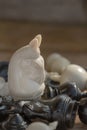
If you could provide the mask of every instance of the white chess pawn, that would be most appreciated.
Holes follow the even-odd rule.
[[[79,87],[81,91],[82,89],[82,91],[86,89],[87,89],[87,84],[86,86],[87,80],[87,71],[86,73],[85,69],[78,65],[72,64],[70,65],[67,66],[67,67],[63,72],[60,78],[60,84],[62,84],[66,82],[75,82],[78,88]]]
[[[13,96],[15,100],[20,99],[33,99],[38,97],[42,95],[45,87],[44,82],[45,78],[44,61],[43,57],[40,54],[40,50],[39,48],[41,43],[41,39],[42,39],[41,35],[37,35],[29,44],[21,48],[14,53],[10,61],[8,72],[8,85],[11,96]]]
[[[56,72],[50,72],[46,74],[46,78],[50,78],[52,80],[56,82],[60,82],[60,78],[61,76]]]
[[[35,122],[31,124],[30,124],[26,130],[55,130],[57,126],[58,123],[56,122],[51,123],[48,125],[42,122]]]
[[[64,70],[70,63],[70,61],[64,57],[58,54],[58,53],[54,53],[49,56],[48,57],[46,63],[46,67],[48,72],[58,72],[60,75]]]
[[[9,95],[8,83],[6,82],[5,82],[4,78],[0,77],[0,94],[1,96],[5,96]]]

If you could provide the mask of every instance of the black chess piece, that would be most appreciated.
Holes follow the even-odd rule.
[[[60,94],[67,94],[70,98],[71,96],[72,100],[75,100],[80,101],[82,99],[87,97],[87,92],[81,92],[81,91],[76,85],[74,82],[67,82],[65,83],[61,85],[60,85],[58,89]]]
[[[25,130],[27,126],[26,122],[24,120],[21,115],[17,114],[14,114],[5,124],[4,126],[6,130]]]
[[[82,100],[79,106],[78,112],[79,116],[79,117],[81,121],[82,122],[87,125],[87,98],[83,100]]]
[[[33,120],[33,121],[37,119],[39,119],[40,122],[41,118],[43,120],[45,120],[49,122],[58,121],[59,123],[57,124],[59,124],[57,128],[59,129],[60,125],[62,128],[62,125],[66,127],[66,129],[68,128],[72,128],[74,125],[75,120],[76,116],[76,114],[78,107],[78,102],[73,100],[68,96],[63,94],[63,95],[56,96],[56,97],[52,99],[46,100],[32,101],[34,102],[30,101],[30,102],[25,104],[23,107],[23,115],[29,120]]]

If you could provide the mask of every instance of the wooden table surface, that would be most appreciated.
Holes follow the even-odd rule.
[[[55,24],[37,23],[20,22],[6,21],[0,21],[0,60],[10,60],[10,58],[14,51],[22,46],[27,44],[36,34],[41,33],[43,37],[42,45],[41,46],[41,50],[43,57],[44,55],[45,60],[47,56],[52,53],[55,52],[59,53],[68,58],[69,58],[72,63],[75,63],[81,65],[86,68],[87,68],[87,25],[59,25]],[[77,117],[76,122],[76,124],[73,130],[87,130],[87,125],[82,124]]]
[[[87,125],[85,125],[80,121],[78,116],[77,116],[74,128],[71,130],[87,130]]]

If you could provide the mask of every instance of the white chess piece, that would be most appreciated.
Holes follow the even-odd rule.
[[[5,96],[9,95],[8,83],[6,82],[5,82],[4,78],[0,77],[0,94],[1,96]]]
[[[64,57],[57,53],[54,53],[49,56],[48,57],[46,63],[46,67],[48,72],[56,72],[60,74],[64,71],[64,70],[70,63],[70,61]]]
[[[43,93],[45,85],[44,86],[45,75],[44,64],[44,60],[42,56],[40,54],[40,50],[39,48],[41,43],[41,39],[42,39],[41,35],[37,35],[29,44],[21,48],[14,53],[10,61],[8,72],[8,85],[11,96],[13,96],[15,100],[16,99],[31,99],[39,97]]]
[[[60,84],[62,84],[66,82],[75,82],[78,88],[79,87],[81,91],[82,89],[82,91],[86,89],[87,89],[87,84],[86,86],[87,80],[87,71],[86,73],[85,69],[78,65],[72,64],[70,66],[69,64],[63,72],[60,78]]]
[[[35,122],[31,124],[30,124],[26,130],[55,130],[57,126],[57,122],[50,123],[49,125],[46,124],[42,122]]]
[[[46,78],[50,78],[52,80],[56,82],[60,82],[60,79],[61,75],[60,75],[56,72],[48,72],[50,73],[46,73]]]

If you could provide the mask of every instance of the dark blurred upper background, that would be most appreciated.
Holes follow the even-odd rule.
[[[41,33],[43,37],[43,41],[41,46],[42,54],[45,58],[50,54],[53,52],[57,52],[70,59],[72,63],[76,63],[81,65],[85,67],[87,67],[87,20],[87,0],[0,0],[0,60],[9,60],[14,51],[22,46],[27,44],[33,37],[39,33]]]

